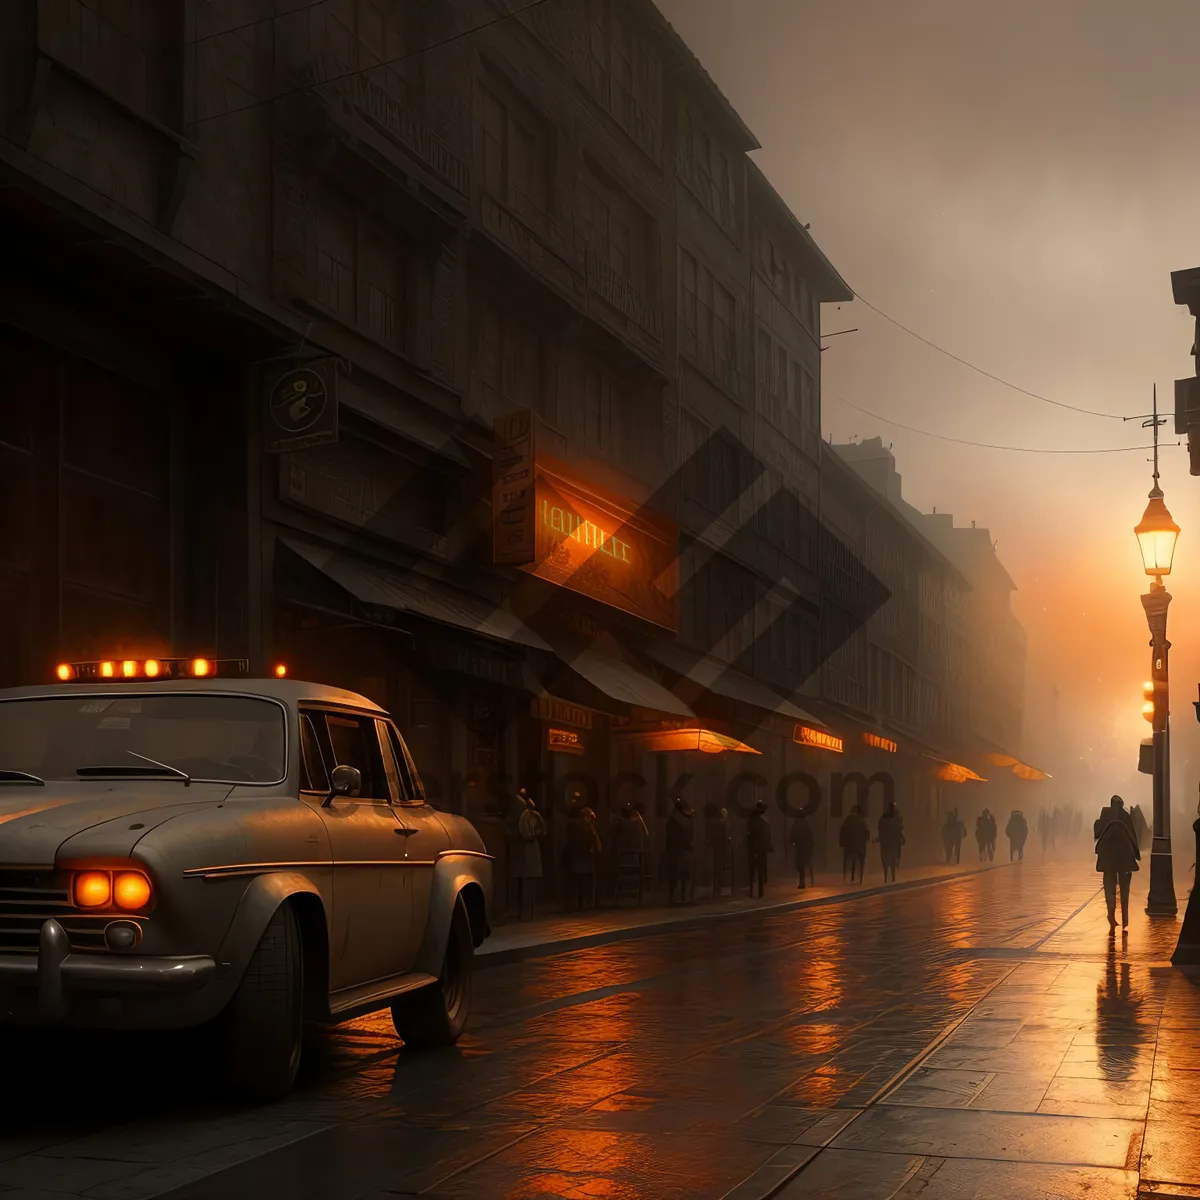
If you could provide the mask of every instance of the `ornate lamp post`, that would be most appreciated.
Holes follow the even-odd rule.
[[[1159,483],[1157,443],[1159,428],[1155,401],[1153,484],[1144,516],[1135,529],[1146,574],[1152,579],[1149,592],[1141,597],[1151,635],[1153,782],[1153,836],[1148,904],[1146,910],[1152,916],[1176,916],[1177,908],[1173,879],[1170,827],[1168,654],[1170,646],[1166,636],[1167,614],[1171,598],[1162,578],[1170,573],[1176,544],[1180,530],[1167,509]]]

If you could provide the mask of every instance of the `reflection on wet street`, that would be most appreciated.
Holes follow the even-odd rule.
[[[194,1046],[159,1041],[110,1046],[83,1063],[64,1045],[19,1056],[25,1111],[0,1140],[0,1187],[115,1200],[203,1197],[553,1197],[798,1197],[1137,1196],[1138,1179],[1200,1183],[1200,986],[1167,966],[1175,926],[1152,926],[1136,901],[1129,938],[1110,940],[1096,874],[1083,865],[1029,863],[936,886],[679,931],[479,972],[471,1030],[454,1052],[398,1053],[386,1017],[369,1018],[320,1039],[295,1097],[267,1109],[234,1111],[206,1088]]]

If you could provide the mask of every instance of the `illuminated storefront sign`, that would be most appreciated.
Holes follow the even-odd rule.
[[[583,736],[578,731],[550,728],[547,731],[547,749],[551,752],[581,755],[587,751]]]
[[[864,744],[871,748],[894,754],[898,752],[898,748],[897,743],[874,733],[867,732],[862,735]]]
[[[842,753],[844,749],[843,740],[835,735],[824,731],[801,725],[795,725],[793,739],[798,744],[831,751],[837,753]]]
[[[537,418],[527,410],[499,418],[494,422],[493,511],[494,561],[519,567],[544,581],[580,594],[673,632],[678,628],[678,528],[671,520],[576,476],[569,466],[537,449]]]

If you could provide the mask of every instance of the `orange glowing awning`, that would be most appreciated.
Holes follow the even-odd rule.
[[[1017,778],[1027,781],[1044,781],[1052,776],[1028,764],[1022,762],[1010,754],[999,752],[997,753],[986,753],[982,756],[984,761],[990,765],[1002,768],[1010,769]]]
[[[636,734],[633,739],[636,745],[645,750],[658,753],[673,752],[700,752],[710,754],[729,752],[759,755],[761,752],[734,738],[703,728],[659,730]]]
[[[942,761],[936,772],[937,777],[940,781],[956,783],[975,782],[987,782],[987,780],[965,766],[947,761]]]

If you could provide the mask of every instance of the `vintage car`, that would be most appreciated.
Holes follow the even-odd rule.
[[[241,1093],[267,1100],[285,1093],[297,1073],[306,1023],[334,1023],[388,1006],[403,1042],[414,1047],[453,1044],[464,1029],[470,1005],[473,950],[487,937],[493,862],[470,822],[432,809],[401,733],[385,711],[358,694],[286,678],[248,679],[241,661],[150,659],[60,665],[58,685],[0,690],[0,1040],[22,1026],[62,1024],[87,1029],[206,1028],[218,1035],[225,1081]]]

